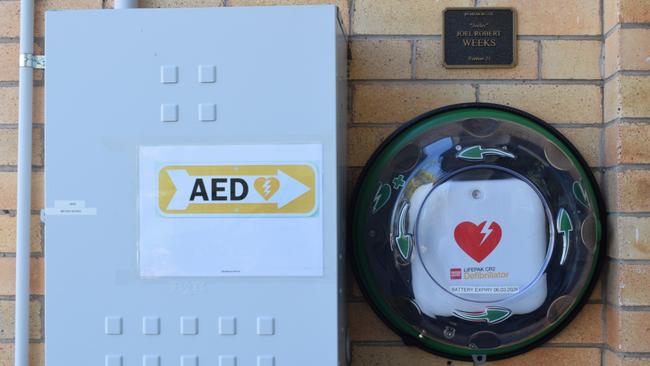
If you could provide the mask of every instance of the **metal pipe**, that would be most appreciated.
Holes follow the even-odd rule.
[[[114,9],[124,9],[137,8],[138,6],[138,0],[115,0],[114,3]]]
[[[31,210],[31,180],[32,158],[32,113],[33,91],[33,69],[30,64],[19,66],[19,105],[18,138],[17,199],[17,228],[16,251],[16,292],[15,315],[15,366],[29,366],[29,317],[30,277],[30,232]],[[33,54],[34,30],[34,0],[20,0],[20,51],[21,57]]]

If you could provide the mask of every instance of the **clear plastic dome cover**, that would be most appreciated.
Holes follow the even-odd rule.
[[[473,104],[448,107],[419,117],[389,138],[371,159],[358,184],[353,216],[352,258],[361,288],[378,315],[407,342],[449,357],[464,359],[472,357],[502,358],[522,352],[550,337],[576,313],[593,285],[601,251],[603,209],[590,169],[574,148],[556,131],[534,117],[512,109],[490,105]]]

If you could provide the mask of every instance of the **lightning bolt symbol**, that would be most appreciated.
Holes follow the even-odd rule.
[[[480,245],[481,244],[482,245],[486,238],[489,237],[492,232],[492,227],[491,229],[492,222],[491,222],[488,224],[485,220],[481,225],[481,231],[482,237]]]
[[[263,185],[264,191],[264,193],[267,197],[270,193],[271,189],[271,181],[267,179],[264,183]]]
[[[377,194],[373,197],[373,207],[376,207],[378,202],[380,198],[380,196],[381,195]]]

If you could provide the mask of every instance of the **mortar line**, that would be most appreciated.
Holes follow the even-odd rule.
[[[617,117],[613,119],[604,123],[603,125],[606,129],[607,128],[615,124],[650,124],[650,119],[648,118],[636,117]]]
[[[396,122],[351,122],[347,125],[352,128],[357,128],[390,127],[398,127],[406,122],[394,121]],[[571,123],[554,123],[550,122],[550,125],[558,129],[570,129],[593,128],[601,128],[603,124],[599,123],[581,123],[577,122]],[[480,84],[471,84],[476,86],[475,95],[475,100],[477,97],[480,102]]]
[[[601,290],[601,298],[605,305],[601,309],[601,336],[606,348],[608,343],[607,330],[607,309],[608,293],[607,289],[609,284],[609,266],[603,262]],[[605,57],[604,16],[604,0],[599,0],[599,11],[601,27],[601,43],[599,68],[601,80],[604,80],[605,67]],[[605,125],[601,126],[600,145],[600,165],[604,165],[605,161]],[[601,111],[601,121],[604,121],[605,117],[604,81],[600,85]],[[601,184],[604,192],[606,190],[606,180],[602,174]],[[605,360],[606,354],[604,350],[601,353],[601,366],[605,364]],[[608,253],[604,253],[605,258],[608,258]],[[606,246],[600,250],[606,250]]]
[[[40,302],[39,313],[41,325],[40,330],[40,338],[41,342],[45,343],[45,309],[44,296],[43,298],[38,300]]]
[[[607,40],[611,35],[621,28],[620,25],[620,23],[616,23],[616,24],[612,26],[609,30],[603,33],[603,41]]]
[[[618,165],[604,167],[604,171],[607,172],[620,172],[634,170],[650,170],[650,163],[628,164],[630,163],[626,164],[616,164]]]
[[[543,345],[540,345],[541,348],[595,348],[602,349],[604,345],[604,343],[554,343],[551,341]]]
[[[611,81],[617,77],[620,76],[650,76],[650,70],[621,70],[619,69],[613,73],[609,76],[603,79],[603,85]]]
[[[538,40],[537,42],[536,40],[537,46],[537,74],[538,72],[537,78],[538,80],[542,80],[542,42]]]
[[[406,79],[355,79],[347,81],[350,83],[363,85],[394,84],[427,84],[431,85],[440,84],[470,84],[475,83],[486,84],[509,85],[583,85],[587,86],[591,85],[598,86],[602,84],[602,79],[545,79],[541,80],[533,79],[420,79],[416,80]]]
[[[411,49],[410,61],[411,71],[411,79],[415,80],[416,78],[417,80],[416,62],[417,58],[416,49],[416,41],[414,40],[409,40],[410,45]]]
[[[650,352],[630,352],[618,351],[613,349],[607,345],[606,351],[607,350],[615,354],[620,357],[629,357],[645,359],[646,358],[650,358]]]
[[[355,86],[352,84],[348,83],[348,123],[346,124],[346,128],[350,128],[349,127],[352,123],[354,116],[354,100],[356,93]]]
[[[605,40],[609,38],[612,34],[621,29],[650,29],[650,23],[616,23],[615,25],[611,27],[608,31],[603,34],[603,39]]]
[[[619,119],[621,123],[642,123],[646,124],[650,123],[650,118],[644,117],[620,117],[622,118],[617,118]]]
[[[0,123],[0,129],[17,129],[19,124],[11,122],[13,123]],[[32,125],[33,129],[42,129],[44,128],[44,124],[42,123],[33,123]]]
[[[575,129],[584,128],[602,128],[603,124],[601,123],[550,123],[553,127],[558,128],[567,128],[567,129],[571,128]]]
[[[44,258],[44,254],[42,252],[38,251],[30,251],[30,258],[38,259],[42,259]],[[9,258],[15,258],[16,256],[16,252],[0,252],[0,257]]]
[[[612,264],[623,265],[650,265],[650,259],[626,259],[609,257],[609,259],[608,263]]]
[[[621,29],[650,29],[650,23],[648,22],[637,23],[627,22],[622,22],[624,23],[619,23]]]
[[[606,213],[608,216],[617,217],[622,217],[643,218],[649,218],[650,216],[650,212],[643,211],[637,212],[624,212],[610,211]]]
[[[350,35],[350,39],[354,40],[379,39],[402,39],[425,40],[440,40],[443,36],[440,34],[381,34],[358,34]],[[602,41],[602,35],[518,35],[516,40],[571,40],[594,41]]]
[[[0,339],[0,344],[6,344],[6,345],[15,343],[15,338],[11,337],[13,338],[4,338]],[[30,344],[42,344],[45,342],[40,339],[32,338],[30,338],[29,341]],[[11,1],[9,0],[0,0],[1,1]]]
[[[349,34],[348,39],[349,41],[353,39],[354,35],[353,28],[353,17],[355,10],[355,0],[349,0],[347,1],[348,5],[348,15],[349,21],[348,28],[349,26],[348,32]]]
[[[16,215],[16,210],[14,209],[0,209],[0,216],[4,216],[15,217]],[[39,209],[33,209],[29,212],[34,216],[40,216],[41,210]]]
[[[18,81],[0,81],[0,88],[17,88],[18,86]],[[33,85],[36,87],[40,87],[44,86],[44,81],[40,80],[35,80]]]
[[[353,340],[350,342],[351,346],[364,347],[403,347],[407,345],[400,341],[381,340],[373,341],[357,341]]]
[[[15,217],[16,215],[16,210],[14,209],[0,209],[0,216],[4,216]],[[40,215],[40,210],[38,209],[34,210],[33,208],[31,211],[31,215]]]
[[[30,297],[30,301],[44,300],[44,295],[42,294],[30,294],[29,299]],[[15,301],[15,295],[0,295],[0,301]]]
[[[45,225],[39,218],[38,223],[39,227],[38,229],[40,232],[40,238],[39,242],[40,254],[41,252],[44,258],[45,256]],[[40,212],[39,215],[40,217]]]
[[[572,40],[593,41],[600,41],[603,37],[600,35],[518,35],[517,38],[519,40]]]
[[[9,87],[13,88],[18,87],[18,81],[16,80],[8,80],[4,81],[0,81],[0,88],[6,87],[9,88]],[[44,80],[34,80],[32,85],[35,87],[40,87],[44,86]]]
[[[363,40],[440,40],[442,35],[411,35],[407,34],[403,35],[373,34],[356,34],[350,36],[350,40],[357,40],[355,41]]]
[[[0,165],[0,172],[5,173],[17,172],[17,166],[15,165]],[[44,170],[44,166],[42,165],[32,165],[32,172],[43,172]]]
[[[395,341],[389,340],[361,341],[351,341],[352,346],[369,347],[402,347],[407,346],[403,342],[396,340]],[[583,348],[602,349],[605,347],[605,343],[546,343],[539,346],[541,348]]]
[[[396,128],[402,125],[407,122],[381,122],[379,123],[349,123],[347,128]]]
[[[650,305],[624,305],[614,304],[609,302],[605,305],[618,310],[616,311],[632,313],[639,312],[650,312]]]
[[[602,36],[604,29],[604,0],[599,0],[599,13],[601,24],[601,31],[599,69],[600,76],[601,80],[604,80],[605,60],[605,41]],[[601,166],[605,164],[605,147],[606,143],[605,138],[605,127],[601,126],[600,136],[599,141],[600,148],[599,155],[600,164]],[[601,112],[601,121],[604,121],[605,115],[604,83],[604,81],[600,86]],[[605,324],[603,320],[603,324]]]

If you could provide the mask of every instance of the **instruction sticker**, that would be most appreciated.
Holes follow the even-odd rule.
[[[256,165],[231,164],[227,165],[181,165],[163,166],[160,170],[158,178],[158,201],[160,212],[166,215],[237,214],[310,214],[316,209],[316,172],[313,166],[306,164],[284,165]]]

